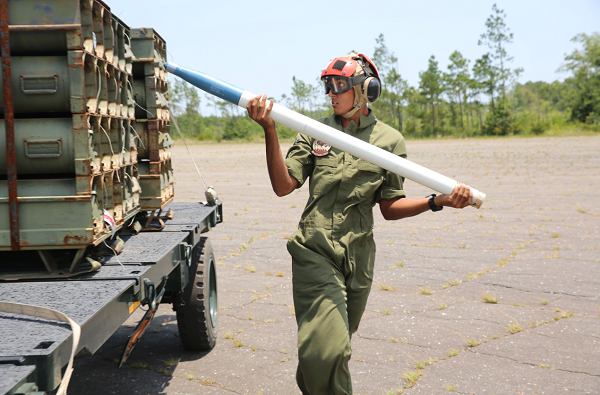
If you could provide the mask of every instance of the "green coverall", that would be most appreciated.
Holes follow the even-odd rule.
[[[304,395],[353,394],[348,364],[351,354],[351,336],[357,329],[366,305],[372,282],[375,251],[373,236],[373,208],[376,202],[405,196],[402,177],[333,147],[325,156],[317,156],[312,153],[314,139],[300,133],[288,152],[285,161],[289,174],[297,180],[299,189],[310,177],[310,195],[299,224],[299,228],[288,241],[287,248],[292,257],[293,293],[298,330],[298,344],[299,362],[296,379],[299,387]],[[361,114],[359,127],[352,121],[344,132],[402,157],[406,157],[404,138],[398,131],[378,121],[371,111],[366,117]],[[342,132],[340,118],[333,115],[320,121]]]

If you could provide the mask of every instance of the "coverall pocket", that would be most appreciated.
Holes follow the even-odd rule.
[[[337,174],[337,159],[330,154],[323,157],[315,157],[315,164],[313,172],[311,176],[311,195],[321,195],[327,193],[331,188],[333,184],[334,174]]]
[[[314,287],[318,287],[324,284],[332,282],[337,283],[336,275],[339,271],[328,256],[330,252],[330,246],[326,237],[320,231],[307,231],[297,230],[287,242],[287,247],[288,251],[292,257],[292,282],[295,289],[304,289]]]
[[[384,169],[361,159],[358,162],[357,192],[359,196],[365,197],[372,196],[383,181]]]

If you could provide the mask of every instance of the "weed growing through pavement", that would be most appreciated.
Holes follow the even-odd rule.
[[[238,340],[233,340],[233,344],[237,347],[242,347],[244,344],[245,343]]]
[[[176,366],[177,366],[180,361],[180,358],[174,358],[170,357],[170,358],[165,361],[164,361],[167,368],[168,369],[170,369]]]
[[[432,293],[432,291],[430,287],[429,286],[426,288],[419,287],[420,291],[421,294],[426,295],[431,295]]]
[[[389,315],[391,314],[391,310],[384,308],[382,308],[382,310],[385,315]]]
[[[548,303],[549,302],[545,299],[541,298],[539,299],[541,304],[543,305],[547,305]]]
[[[568,312],[563,312],[562,317],[563,318],[567,318],[572,317],[574,313],[571,311],[566,311]]]
[[[405,267],[405,263],[404,262],[400,262],[396,264],[398,267],[403,268]]]
[[[422,370],[417,370],[417,372],[408,372],[403,374],[402,376],[405,380],[405,386],[409,388],[414,387],[412,386],[416,385],[417,381],[423,374]]]
[[[228,333],[225,333],[224,338],[226,339],[233,340],[234,338],[234,334],[230,332],[226,332]]]
[[[280,362],[286,362],[294,358],[290,356],[290,357],[280,359]]]
[[[552,238],[557,238],[561,235],[559,233],[552,233]]]
[[[284,273],[280,271],[281,272],[277,272],[276,275],[278,277],[285,277],[285,274]]]
[[[452,349],[447,352],[448,359],[449,358],[453,357],[459,354],[459,351],[455,349]]]
[[[498,302],[498,298],[494,297],[491,296],[487,294],[483,294],[482,298],[485,303],[497,304]]]
[[[251,265],[250,265],[246,267],[245,266],[245,270],[251,272],[251,273],[255,273],[256,271],[255,267]]]
[[[195,377],[193,375],[189,374],[185,376],[187,377],[186,378],[191,381],[192,379],[193,381]]]
[[[443,309],[447,308],[447,305],[443,303],[439,303],[438,305],[437,303],[437,307],[441,310],[445,310]]]
[[[249,347],[251,351],[256,351],[258,349],[257,346],[253,345],[252,345]]]
[[[204,379],[200,380],[201,383],[206,386],[209,386],[215,383],[216,381],[208,379]]]
[[[445,389],[448,391],[453,392],[455,390],[455,386],[451,384],[447,384],[449,385],[446,385]]]
[[[380,289],[386,291],[394,291],[395,289],[395,287],[391,286],[381,283],[380,282],[379,287]]]

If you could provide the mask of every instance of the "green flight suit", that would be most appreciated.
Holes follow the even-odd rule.
[[[298,180],[299,189],[309,177],[310,195],[299,224],[299,228],[288,241],[287,248],[292,257],[293,283],[293,294],[298,331],[298,344],[299,362],[296,379],[304,395],[352,394],[352,387],[348,364],[351,354],[350,337],[357,329],[366,305],[372,282],[375,251],[373,236],[373,207],[381,199],[388,200],[405,196],[402,177],[333,147],[328,153],[317,145],[315,151],[319,156],[312,154],[314,139],[299,133],[285,160],[290,175]],[[353,122],[343,132],[403,157],[407,156],[403,137],[398,131],[378,121],[371,111],[367,117],[360,115],[360,127]],[[320,121],[342,132],[340,119],[333,115]]]

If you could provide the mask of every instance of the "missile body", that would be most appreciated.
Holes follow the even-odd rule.
[[[296,131],[307,135],[399,175],[444,194],[451,194],[459,183],[457,181],[363,141],[275,103],[271,112],[271,118],[276,122]],[[257,95],[200,72],[182,67],[171,62],[165,64],[168,71],[206,92],[244,108],[250,100]],[[477,208],[481,207],[486,195],[478,190],[471,188],[473,195],[473,206]]]

